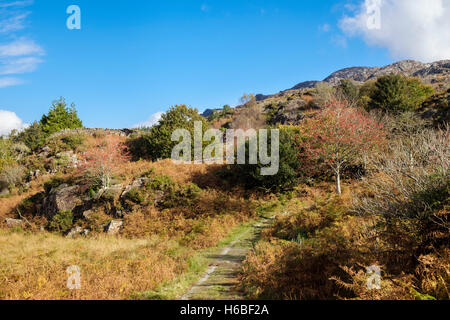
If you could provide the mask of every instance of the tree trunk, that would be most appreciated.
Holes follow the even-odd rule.
[[[342,194],[341,187],[340,175],[340,171],[337,171],[335,175],[336,181],[336,190],[339,195],[341,195]]]

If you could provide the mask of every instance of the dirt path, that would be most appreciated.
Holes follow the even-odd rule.
[[[235,240],[226,247],[217,252],[215,252],[208,256],[210,260],[209,266],[207,271],[199,281],[186,293],[181,298],[181,300],[241,300],[245,298],[242,292],[237,291],[235,287],[238,283],[237,275],[247,254],[255,242],[259,239],[261,230],[268,227],[272,223],[273,219],[267,218],[258,222],[238,235]]]

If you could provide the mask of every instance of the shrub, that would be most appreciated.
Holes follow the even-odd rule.
[[[133,188],[135,189],[131,189],[126,195],[126,199],[131,201],[137,204],[142,204],[145,200],[146,196],[137,188]]]
[[[180,206],[188,207],[192,205],[193,201],[197,199],[201,191],[199,187],[193,183],[183,186],[178,186],[170,188],[167,191],[163,201],[162,206],[166,208],[172,208]]]
[[[27,147],[31,149],[31,151],[35,151],[40,149],[44,146],[47,135],[43,130],[41,124],[37,122],[35,122],[24,130],[14,135],[12,138],[14,142],[19,142],[24,143]]]
[[[266,116],[262,105],[257,103],[256,99],[254,95],[244,95],[241,99],[244,105],[235,116],[231,124],[231,128],[236,129],[241,129],[245,130],[252,129],[257,129],[261,128],[265,126],[267,121]]]
[[[180,129],[187,129],[193,138],[194,136],[194,122],[199,121],[203,124],[202,128],[203,130],[202,135],[208,128],[208,124],[205,118],[198,114],[198,110],[182,105],[176,105],[163,115],[158,124],[150,128],[148,132],[144,133],[139,137],[128,140],[128,147],[134,159],[146,158],[154,161],[161,159],[171,158],[173,148],[179,143],[172,141],[172,135],[175,130]]]
[[[371,101],[371,97],[374,96],[374,93],[377,89],[376,84],[376,80],[371,80],[367,81],[360,87],[359,92],[359,107],[369,110],[369,105]]]
[[[3,184],[8,186],[11,187],[16,185],[22,182],[23,181],[24,173],[24,168],[20,166],[13,166],[5,168],[4,168],[2,172],[0,174],[0,180]]]
[[[357,85],[352,81],[348,79],[342,79],[339,84],[336,88],[336,95],[340,97],[344,100],[348,102],[349,106],[355,107],[358,105],[359,99],[359,89]]]
[[[435,92],[432,87],[428,85],[424,85],[418,78],[409,78],[399,75],[392,74],[386,76],[380,77],[375,84],[376,88],[371,95],[371,100],[367,107],[370,109],[380,109],[386,112],[391,112],[397,114],[402,112],[415,110],[430,96]]]
[[[0,138],[0,173],[5,167],[13,165],[15,162],[12,156],[11,147],[11,142],[9,139],[5,139],[1,137]]]
[[[72,151],[76,152],[81,150],[86,140],[86,136],[82,134],[65,134],[67,135],[53,137],[47,140],[47,144],[51,149],[53,154],[57,154],[61,152],[68,151]]]
[[[90,188],[103,188],[110,187],[113,174],[127,161],[129,160],[129,156],[125,146],[119,136],[107,136],[97,148],[94,148],[84,153],[84,162],[80,169],[80,174],[84,177],[86,185]]]
[[[73,225],[74,221],[74,216],[72,212],[70,211],[62,211],[55,215],[49,225],[50,230],[64,233],[65,232],[69,230]]]
[[[257,165],[248,164],[249,147],[249,143],[246,141],[246,155],[247,159],[246,164],[237,165],[235,174],[240,182],[244,184],[248,188],[260,188],[269,191],[281,191],[293,188],[298,182],[301,172],[300,164],[297,157],[297,151],[298,149],[296,140],[298,132],[298,128],[294,126],[279,126],[280,134],[280,151],[279,170],[276,175],[268,176],[261,175],[261,168],[265,166],[260,163],[256,164]],[[270,139],[268,149],[270,153]]]
[[[419,247],[442,241],[438,236],[450,228],[448,212],[445,208],[449,203],[450,177],[449,179],[450,157],[449,129],[440,131],[426,130],[401,139],[390,141],[388,152],[378,155],[373,155],[370,161],[371,165],[379,171],[380,178],[367,180],[368,195],[361,197],[357,204],[356,209],[359,214],[377,215],[383,218],[386,224],[391,230],[386,232],[395,238],[396,234],[405,233],[405,239],[410,239],[410,243]]]

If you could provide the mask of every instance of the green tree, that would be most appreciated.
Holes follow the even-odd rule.
[[[194,138],[194,122],[198,121],[202,122],[202,126],[203,134],[208,128],[208,123],[206,119],[199,114],[197,109],[190,108],[185,105],[175,105],[177,106],[171,107],[169,111],[162,115],[161,119],[158,124],[152,127],[148,132],[137,138],[130,141],[128,145],[134,158],[149,158],[154,161],[161,158],[164,159],[171,157],[172,149],[180,142],[173,142],[171,138],[174,131],[178,129],[186,129],[191,133],[191,137]]]
[[[379,78],[375,84],[376,88],[372,93],[371,100],[368,105],[368,109],[380,109],[384,111],[398,114],[407,111],[412,111],[416,109],[430,96],[435,92],[432,87],[428,85],[424,85],[418,78],[410,78],[400,75],[391,74]]]
[[[279,163],[280,166],[277,175],[261,176],[261,168],[266,166],[259,163],[254,165],[248,164],[249,150],[249,143],[246,141],[246,150],[247,164],[236,165],[236,175],[239,181],[243,183],[248,188],[260,188],[269,191],[275,191],[275,192],[288,190],[294,187],[298,184],[299,180],[302,175],[301,164],[298,159],[298,136],[300,132],[299,128],[294,126],[284,125],[276,128],[280,130],[279,153],[280,158]],[[270,149],[270,138],[269,140],[269,151]]]
[[[64,129],[74,129],[83,127],[82,121],[78,117],[76,109],[74,103],[68,108],[63,96],[58,100],[53,102],[52,106],[48,114],[43,116],[40,122],[43,132],[48,136],[56,132],[58,132]]]
[[[24,130],[20,132],[12,137],[13,141],[17,143],[20,142],[24,143],[28,147],[33,151],[35,151],[43,147],[46,139],[46,135],[42,129],[42,126],[38,122],[34,122],[34,123]]]

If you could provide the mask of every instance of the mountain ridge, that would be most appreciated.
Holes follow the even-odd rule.
[[[425,83],[435,86],[437,89],[442,90],[444,85],[450,83],[450,59],[448,60],[442,60],[429,63],[424,63],[413,60],[403,60],[381,67],[371,67],[359,66],[344,68],[332,73],[322,81],[316,80],[312,80],[301,82],[289,89],[284,90],[277,94],[266,95],[260,94],[256,95],[257,100],[261,101],[280,94],[294,90],[302,90],[314,88],[318,83],[323,82],[333,85],[337,85],[342,79],[346,79],[354,81],[358,83],[363,83],[370,80],[374,80],[381,76],[392,73],[399,74],[409,77],[418,77]]]

